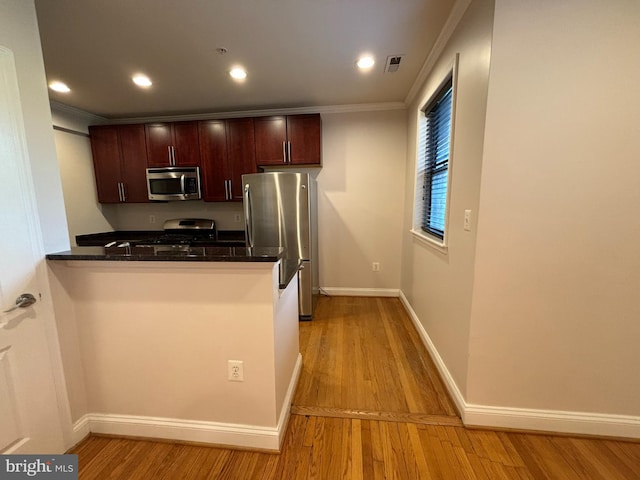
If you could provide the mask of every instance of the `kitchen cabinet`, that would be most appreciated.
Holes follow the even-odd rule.
[[[199,121],[200,154],[202,163],[203,200],[208,201],[241,201],[243,196],[241,176],[248,173],[257,173],[255,158],[254,118],[241,118],[238,119]]]
[[[197,122],[171,122],[169,123],[150,123],[145,125],[146,144],[147,152],[147,163],[149,167],[178,166],[200,166],[200,161],[198,131],[198,127]]]
[[[90,137],[98,197],[99,203],[140,203],[149,201],[146,184],[146,163],[145,131],[143,125],[114,125],[109,126],[89,126]]]
[[[255,137],[256,161],[258,166],[307,165],[321,165],[321,119],[319,114],[306,114],[300,115],[261,117],[255,118]]]

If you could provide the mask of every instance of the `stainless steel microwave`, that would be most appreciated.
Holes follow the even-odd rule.
[[[147,168],[146,172],[148,196],[150,200],[162,201],[198,200],[202,198],[201,193],[201,188],[200,171],[199,167],[158,167],[154,168]]]

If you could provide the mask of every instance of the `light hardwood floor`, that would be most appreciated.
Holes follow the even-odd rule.
[[[379,415],[376,419],[391,418],[433,421],[449,424],[460,424],[457,414],[436,369],[400,300],[393,298],[339,297],[321,297],[313,321],[300,323],[300,349],[303,360],[303,368],[293,403],[295,413],[343,416],[352,416],[357,413]]]
[[[79,455],[80,479],[254,479],[275,480],[304,479],[506,479],[640,479],[640,443],[466,429],[462,427],[440,380],[398,299],[333,297],[321,299],[315,321],[301,324],[301,348],[304,368],[294,402],[290,423],[281,455],[192,445],[92,436],[71,451]]]

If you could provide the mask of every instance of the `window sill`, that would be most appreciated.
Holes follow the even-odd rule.
[[[448,247],[443,241],[435,239],[414,229],[413,228],[410,232],[420,243],[439,252],[439,253],[446,254],[448,253]]]

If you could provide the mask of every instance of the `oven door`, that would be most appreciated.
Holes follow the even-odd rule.
[[[198,167],[181,168],[179,167],[168,167],[164,168],[148,168],[146,173],[148,195],[150,200],[159,201],[167,201],[194,200],[201,199],[201,189],[199,171]]]

